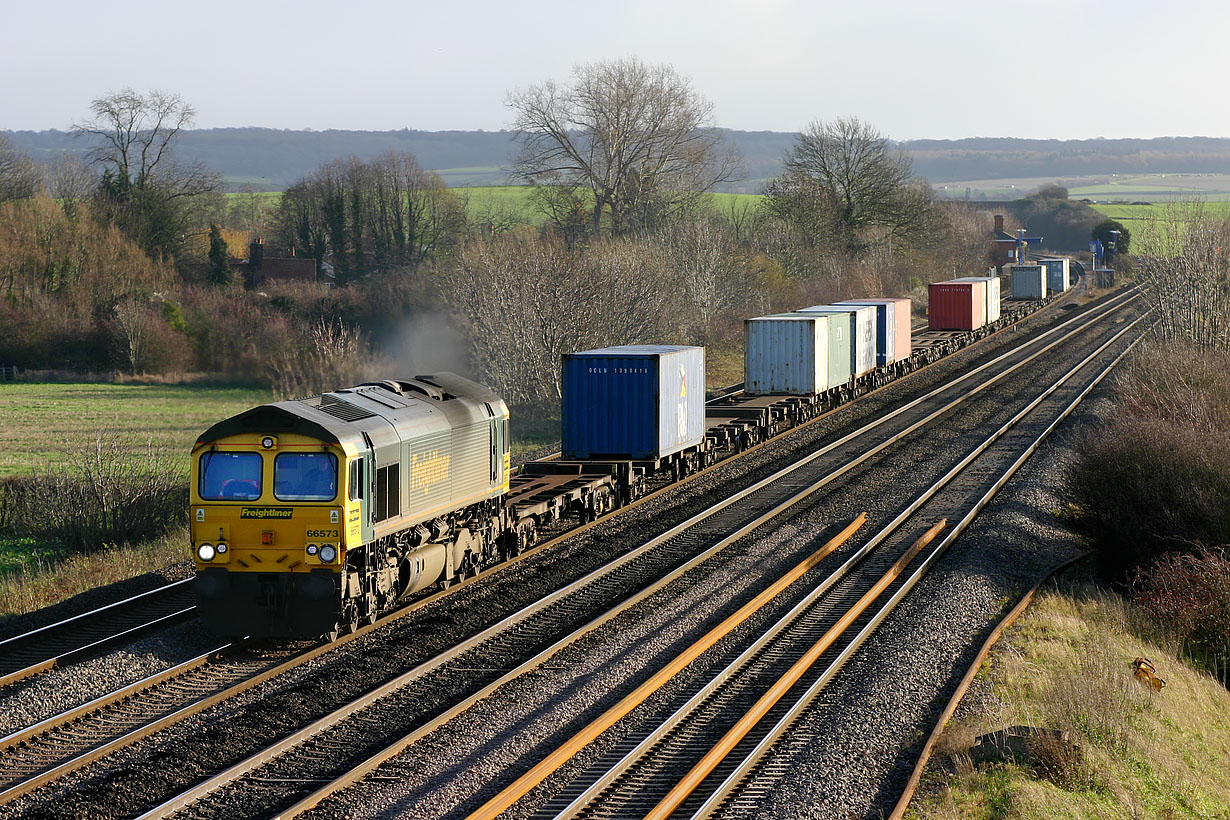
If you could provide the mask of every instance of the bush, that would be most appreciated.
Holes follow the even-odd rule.
[[[67,468],[49,470],[37,476],[9,479],[4,483],[0,521],[15,534],[59,542],[66,553],[96,551],[108,546],[137,543],[163,535],[186,520],[188,490],[174,454],[149,447],[134,447],[129,440],[111,433],[102,433],[92,448],[76,455]]]
[[[1172,552],[1162,556],[1151,567],[1136,572],[1132,584],[1133,596],[1137,603],[1175,631],[1193,657],[1206,665],[1224,683],[1230,686],[1230,557],[1224,548],[1200,549],[1194,554]]]
[[[1223,432],[1230,424],[1230,354],[1182,343],[1153,344],[1136,356],[1116,384],[1116,408],[1114,420],[1086,438],[1068,478],[1068,490],[1079,508],[1081,523],[1095,543],[1105,574],[1123,581],[1134,567],[1146,565],[1169,550],[1187,550],[1193,543],[1212,544],[1230,542],[1230,441]]]
[[[1110,578],[1124,580],[1132,568],[1146,564],[1169,550],[1186,548],[1193,543],[1221,543],[1230,531],[1230,440],[1166,420],[1130,417],[1085,439],[1068,478],[1068,488],[1080,509],[1080,523],[1095,543],[1103,572]]]

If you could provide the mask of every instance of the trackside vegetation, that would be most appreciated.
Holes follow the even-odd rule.
[[[1224,818],[1230,815],[1230,693],[1212,676],[1188,663],[1175,636],[1127,599],[1089,581],[1087,574],[1077,569],[1040,594],[1024,616],[1005,633],[977,677],[957,721],[949,725],[906,817],[912,820],[952,820],[974,818],[1109,820],[1113,818]],[[1013,726],[1045,727],[1067,731],[1066,741],[1031,744],[1029,756],[974,763],[969,751],[978,736]],[[1132,663],[1139,656],[1150,660],[1165,685],[1159,692],[1133,676]]]

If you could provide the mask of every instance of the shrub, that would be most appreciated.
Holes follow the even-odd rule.
[[[1191,655],[1208,666],[1224,683],[1230,685],[1230,557],[1224,548],[1204,548],[1193,554],[1173,552],[1161,556],[1149,567],[1135,573],[1132,583],[1133,596],[1136,602],[1176,632]]]
[[[318,321],[313,327],[309,339],[297,350],[287,351],[269,360],[275,391],[285,397],[301,397],[354,385],[377,376],[379,368],[373,359],[368,343],[358,331],[339,322]]]
[[[177,463],[177,456],[148,446],[135,448],[130,440],[112,433],[101,433],[92,448],[75,455],[67,468],[53,469],[31,477],[11,479],[5,483],[0,518],[16,534],[54,540],[67,552],[92,552],[112,545],[133,544],[163,535],[186,520],[188,489]]]
[[[1162,419],[1129,417],[1086,438],[1068,478],[1068,489],[1080,507],[1082,528],[1093,538],[1104,573],[1110,578],[1125,579],[1131,568],[1146,564],[1169,549],[1184,549],[1193,542],[1220,543],[1230,534],[1230,441],[1224,435],[1212,436],[1205,431]]]
[[[1230,440],[1223,431],[1230,425],[1230,354],[1185,343],[1149,344],[1133,359],[1116,385],[1114,419],[1083,440],[1067,486],[1080,511],[1080,521],[1095,542],[1105,574],[1124,581],[1132,568],[1147,564],[1170,549],[1187,550],[1192,543],[1215,544],[1230,541]]]

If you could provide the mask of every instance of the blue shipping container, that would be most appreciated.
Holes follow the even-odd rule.
[[[702,443],[705,432],[705,364],[703,347],[664,345],[624,345],[564,355],[562,377],[562,456],[569,459],[619,459],[656,460]]]
[[[876,365],[882,367],[896,362],[896,324],[897,314],[896,305],[888,300],[845,300],[835,303],[838,306],[850,305],[855,306],[873,306],[876,310]]]

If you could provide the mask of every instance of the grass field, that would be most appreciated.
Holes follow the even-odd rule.
[[[1068,189],[1070,197],[1074,199],[1088,198],[1100,202],[1115,203],[1147,202],[1152,203],[1167,202],[1198,196],[1208,201],[1230,202],[1230,175],[1212,174],[1110,174],[1098,176],[1066,177],[1049,177],[969,180],[938,183],[934,186],[941,197],[964,200],[967,190],[970,200],[1016,199],[1024,197],[1046,185],[1060,185]]]
[[[1110,818],[1230,818],[1230,694],[1214,677],[1192,668],[1170,650],[1174,642],[1156,631],[1154,622],[1113,593],[1077,582],[1040,595],[1019,622],[1009,629],[983,668],[957,719],[948,725],[919,794],[905,816],[911,820],[957,820],[961,818],[993,818],[1099,820]],[[1054,747],[1033,766],[1024,761],[974,765],[965,752],[976,736],[1016,725],[1065,729],[1079,746],[1078,753],[1066,755]],[[1168,685],[1158,693],[1132,678],[1131,663],[1134,657],[1150,658]]]
[[[26,474],[41,471],[45,466],[69,463],[76,454],[91,446],[99,436],[126,435],[138,443],[152,442],[156,447],[166,447],[182,452],[185,473],[188,465],[188,453],[198,434],[215,422],[273,398],[269,391],[242,388],[172,385],[9,383],[0,384],[0,416],[5,422],[0,428],[0,476]]]

